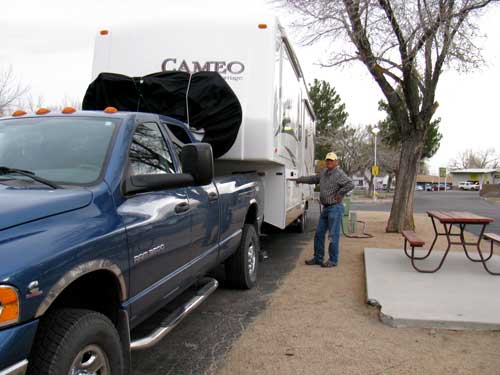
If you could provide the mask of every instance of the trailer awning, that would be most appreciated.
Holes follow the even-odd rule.
[[[124,75],[112,73],[101,73],[88,87],[83,102],[83,110],[102,110],[109,106],[113,106],[122,111],[143,112],[154,113],[172,117],[189,124],[202,141],[211,144],[215,158],[222,156],[231,148],[235,141],[242,121],[242,109],[239,101],[232,89],[218,73],[212,72],[199,72],[192,75],[188,73],[175,71],[155,73],[142,77],[129,77]]]

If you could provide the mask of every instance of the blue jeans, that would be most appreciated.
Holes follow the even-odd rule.
[[[344,204],[340,203],[328,207],[324,207],[321,213],[316,231],[314,243],[314,256],[316,260],[322,262],[324,257],[325,249],[325,235],[328,230],[329,234],[329,258],[330,262],[337,264],[339,260],[339,245],[341,222],[345,211]]]

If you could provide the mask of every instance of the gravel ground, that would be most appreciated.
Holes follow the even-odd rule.
[[[208,373],[220,375],[267,374],[293,375],[298,374],[426,374],[500,374],[500,354],[498,350],[499,332],[460,332],[444,330],[412,329],[399,329],[388,327],[379,321],[377,309],[366,305],[363,247],[402,248],[401,236],[397,234],[386,234],[384,230],[388,214],[383,212],[359,212],[358,217],[369,222],[368,232],[375,234],[375,239],[342,239],[340,266],[332,269],[323,269],[316,266],[305,266],[303,262],[312,254],[312,241],[302,245],[302,252],[293,271],[287,275],[267,306],[249,326],[226,354],[220,368]],[[423,215],[416,215],[418,232],[430,241],[432,233],[429,219]],[[438,242],[438,249],[444,245]],[[441,272],[447,272],[445,265]]]

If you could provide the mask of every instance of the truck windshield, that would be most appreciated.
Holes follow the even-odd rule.
[[[96,182],[101,174],[114,131],[120,121],[119,119],[76,117],[41,117],[37,118],[29,118],[9,119],[0,121],[0,165],[2,166],[30,171],[41,177],[59,184],[84,185]],[[2,180],[7,177],[1,175]]]

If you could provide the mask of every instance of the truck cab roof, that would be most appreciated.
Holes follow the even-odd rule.
[[[78,110],[73,113],[51,112],[41,115],[34,113],[28,113],[24,115],[14,116],[7,116],[2,118],[2,120],[9,119],[29,118],[34,117],[38,118],[42,116],[47,117],[56,117],[54,116],[63,117],[104,117],[124,119],[129,119],[133,117],[144,118],[152,118],[157,119],[161,121],[166,121],[170,123],[188,128],[187,124],[174,118],[167,116],[160,115],[151,113],[140,112],[118,111],[114,113],[108,113],[103,111],[89,110]]]
[[[138,121],[153,121],[166,123],[171,131],[173,127],[182,128],[189,138],[190,142],[186,142],[185,138],[183,143],[190,143],[197,142],[191,131],[189,126],[185,123],[172,117],[152,113],[140,112],[120,111],[113,113],[108,113],[103,111],[89,110],[78,110],[73,113],[51,112],[41,115],[34,113],[28,113],[24,115],[16,116],[8,116],[0,119],[0,121],[4,120],[28,118],[53,117],[94,117],[115,119],[128,120],[133,120],[131,121],[122,121],[120,126],[133,126]]]

